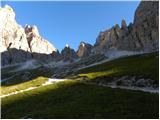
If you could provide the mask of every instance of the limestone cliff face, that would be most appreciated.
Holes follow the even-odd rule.
[[[46,54],[50,54],[54,51],[56,51],[56,49],[57,48],[53,47],[53,45],[46,40],[42,38],[39,34],[38,30],[36,26],[32,26],[32,27],[28,25],[26,25],[24,29],[25,29],[26,36],[30,50],[31,52],[42,53]]]
[[[133,25],[132,23],[127,26],[125,20],[122,20],[121,27],[120,27],[117,25],[114,26],[110,29],[103,32],[100,32],[99,36],[98,36],[92,52],[97,54],[98,53],[104,53],[108,51],[113,49],[115,50],[119,50],[138,51],[155,51],[159,49],[159,45],[158,47],[159,41],[159,31],[158,26],[159,28],[159,24],[158,3],[159,5],[158,1],[142,1],[136,10]]]
[[[28,43],[27,42],[26,35],[23,28],[19,25],[16,23],[15,18],[15,14],[11,7],[10,7],[6,5],[4,8],[0,8],[0,22],[1,20],[0,24],[1,28],[0,26],[1,44],[0,52],[6,51],[8,48],[12,48],[21,49],[27,51],[29,51]]]
[[[136,11],[135,14],[133,25],[133,27],[131,33],[132,39],[136,40],[137,44],[139,43],[139,49],[143,48],[141,49],[145,50],[150,51],[158,50],[159,48],[159,2],[157,1],[145,1],[141,2]]]
[[[107,50],[118,49],[122,46],[122,48],[127,49],[128,45],[129,47],[129,43],[127,43],[128,42],[124,40],[125,37],[128,33],[128,28],[123,26],[124,22],[124,19],[122,22],[122,27],[120,28],[118,24],[117,26],[117,24],[110,29],[103,32],[100,32],[99,36],[97,37],[96,42],[92,51],[96,54],[100,54],[98,53],[102,54],[106,52]],[[126,43],[122,42],[125,41]]]
[[[48,41],[44,39],[39,35],[38,30],[36,26],[31,27],[28,25],[24,28],[17,24],[16,20],[15,19],[15,14],[12,8],[7,5],[2,8],[0,8],[0,35],[1,41],[0,39],[1,45],[0,50],[2,57],[2,61],[1,59],[2,66],[4,65],[22,62],[31,59],[37,59],[42,60],[52,59],[52,55],[49,55],[53,53],[53,51],[56,51],[56,48],[51,45]]]
[[[80,44],[78,48],[77,53],[78,57],[82,58],[87,57],[91,54],[91,49],[92,51],[93,46],[89,44],[84,42],[80,42]]]
[[[105,54],[109,51],[123,50],[128,51],[144,51],[148,52],[157,51],[159,48],[159,1],[141,1],[138,7],[135,12],[134,21],[127,26],[125,20],[121,20],[121,27],[117,24],[111,28],[107,30],[100,32],[97,38],[94,46],[84,42],[81,42],[78,48],[77,53],[67,45],[65,47],[60,54],[56,48],[46,40],[41,37],[36,26],[32,26],[26,25],[24,28],[17,24],[15,18],[15,14],[11,7],[7,6],[7,5],[0,9],[0,44],[1,42],[0,50],[2,58],[1,62],[3,67],[3,65],[18,63],[31,59],[35,59],[43,61],[58,61],[62,60],[71,62],[79,58],[84,58],[98,54]]]
[[[75,51],[73,50],[75,49],[71,49],[69,45],[67,43],[65,47],[61,52],[61,60],[65,61],[63,62],[67,61],[72,62],[76,59],[78,58],[78,57]]]

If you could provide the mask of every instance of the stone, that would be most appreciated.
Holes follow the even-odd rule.
[[[158,8],[158,1],[141,1],[137,9],[136,10],[134,18],[134,22],[129,24],[129,26],[128,27],[124,19],[122,20],[121,25],[121,29],[116,23],[116,25],[109,29],[104,31],[101,31],[98,36],[95,44],[92,51],[93,54],[107,54],[105,53],[111,50],[116,50],[123,51],[121,50],[132,51],[140,51],[149,52],[158,51],[159,49],[159,22],[158,15],[159,17]]]
[[[135,15],[133,25],[133,35],[135,39],[140,44],[139,47],[141,49],[145,51],[155,51],[159,49],[159,27],[158,23],[159,9],[159,5],[158,1],[142,1],[138,7],[135,13]]]
[[[124,19],[123,19],[121,23],[121,29],[127,30],[125,29],[127,29],[127,25]]]
[[[2,57],[1,62],[2,66],[9,64],[19,63],[30,59],[34,59],[42,61],[46,63],[52,61],[56,61],[56,62],[61,60],[66,62],[67,61],[73,62],[73,61],[81,59],[80,63],[83,65],[88,65],[98,60],[102,60],[103,57],[95,58],[95,56],[102,55],[109,59],[110,51],[119,51],[148,52],[159,51],[159,11],[158,1],[141,1],[138,7],[135,12],[134,19],[133,23],[129,23],[128,27],[124,19],[121,22],[121,27],[117,23],[109,29],[100,32],[96,40],[96,42],[93,46],[85,42],[81,42],[76,53],[68,44],[64,48],[60,53],[52,44],[40,36],[38,29],[35,25],[31,26],[26,24],[24,28],[22,26],[18,25],[15,19],[15,14],[12,8],[7,5],[0,9],[0,35],[3,40],[0,40],[1,44],[0,50]]]
[[[67,43],[65,47],[61,52],[61,58],[65,63],[67,61],[72,62],[76,59],[78,58],[78,57],[75,51],[73,50],[75,49],[71,49],[69,45]]]
[[[82,58],[87,57],[91,54],[91,51],[93,46],[89,44],[84,42],[80,42],[80,44],[78,48],[77,53],[78,57]]]
[[[0,25],[0,33],[1,41],[0,39],[1,45],[0,50],[2,58],[1,61],[1,65],[4,66],[10,64],[18,63],[26,61],[30,59],[36,59],[44,61],[51,61],[55,59],[51,54],[52,54],[54,50],[55,52],[57,51],[55,47],[50,43],[46,40],[42,38],[39,34],[38,29],[35,25],[31,26],[27,25],[23,28],[22,26],[18,25],[15,19],[15,14],[13,10],[10,6],[6,5],[2,8],[0,8],[0,20],[1,18]]]
[[[25,29],[25,34],[26,32],[27,39],[30,49],[31,52],[46,54],[51,54],[53,51],[57,51],[55,47],[50,43],[46,40],[39,36],[39,33],[37,27],[35,25],[32,27],[31,27],[27,25],[24,29]]]
[[[23,80],[21,81],[26,81],[30,79],[31,77],[31,73],[29,72],[24,72],[21,78]]]

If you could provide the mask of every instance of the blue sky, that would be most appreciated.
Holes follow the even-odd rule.
[[[139,1],[131,1],[133,2],[125,1],[122,2],[118,1],[103,1],[99,2],[75,1],[66,2],[58,1],[43,2],[45,1],[33,2],[23,2],[17,1],[19,2],[12,2],[6,1],[1,3],[3,7],[6,4],[10,5],[14,10],[16,14],[16,19],[18,23],[19,24],[23,26],[26,24],[32,25],[36,25],[38,28],[40,35],[44,38],[51,42],[56,48],[60,50],[64,48],[65,44],[69,44],[70,46],[76,50],[77,50],[80,41],[84,41],[93,45],[95,42],[98,35],[100,31],[103,31],[110,28],[117,23],[118,24],[120,25],[122,19],[125,19],[127,23],[128,24],[133,21],[134,17],[134,13],[139,3]]]

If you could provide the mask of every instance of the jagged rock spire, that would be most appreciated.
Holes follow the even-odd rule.
[[[119,29],[118,25],[111,28],[103,32],[100,32],[98,38],[97,36],[96,42],[93,49],[93,52],[97,54],[101,53],[106,54],[106,52],[115,49],[113,50],[118,50],[137,51],[153,51],[158,50],[159,46],[159,16],[158,9],[159,11],[158,1],[141,1],[137,9],[136,10],[133,24],[129,24],[129,26],[128,27],[124,19],[122,20],[121,25],[121,29]]]
[[[0,8],[0,31],[2,33],[0,37],[3,38],[0,40],[1,44],[0,51],[2,54],[2,65],[5,65],[13,63],[21,62],[32,58],[42,60],[40,59],[48,60],[50,56],[47,56],[47,55],[48,54],[52,54],[53,51],[56,51],[56,48],[50,43],[46,40],[42,38],[39,34],[37,27],[35,25],[33,26],[26,25],[25,28],[23,28],[19,25],[17,23],[15,19],[15,14],[13,10],[10,6],[6,5],[2,8]],[[46,54],[42,59],[42,57],[40,57],[40,54]],[[14,51],[14,52],[11,51],[15,50]],[[30,55],[32,54],[33,56]],[[36,53],[36,57],[35,55]]]
[[[77,51],[77,54],[80,58],[89,56],[91,54],[91,50],[93,46],[89,44],[82,41],[81,41]]]
[[[64,46],[67,48],[69,48],[69,45],[67,44]]]
[[[68,61],[73,62],[74,60],[74,59],[78,58],[78,57],[75,51],[73,50],[75,49],[70,48],[68,44],[66,44],[64,48],[61,52],[61,56],[63,61]]]
[[[125,29],[123,30],[127,29],[127,25],[125,20],[123,18],[121,24],[121,29]]]

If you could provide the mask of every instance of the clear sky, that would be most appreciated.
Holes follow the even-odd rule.
[[[84,1],[73,1],[67,2],[57,1],[43,2],[45,1],[33,2],[12,2],[6,1],[1,3],[3,7],[6,4],[10,5],[14,10],[16,14],[16,19],[18,23],[19,24],[23,26],[26,24],[32,25],[36,25],[38,28],[40,35],[44,38],[51,42],[56,48],[60,50],[64,48],[65,44],[69,44],[70,46],[76,50],[77,50],[80,41],[84,41],[93,45],[95,42],[98,35],[100,31],[103,31],[110,28],[117,23],[118,24],[120,25],[122,19],[125,19],[127,23],[128,24],[133,21],[134,17],[134,13],[139,3],[139,1],[131,1],[133,2],[125,1],[121,2],[117,1],[90,2]]]

